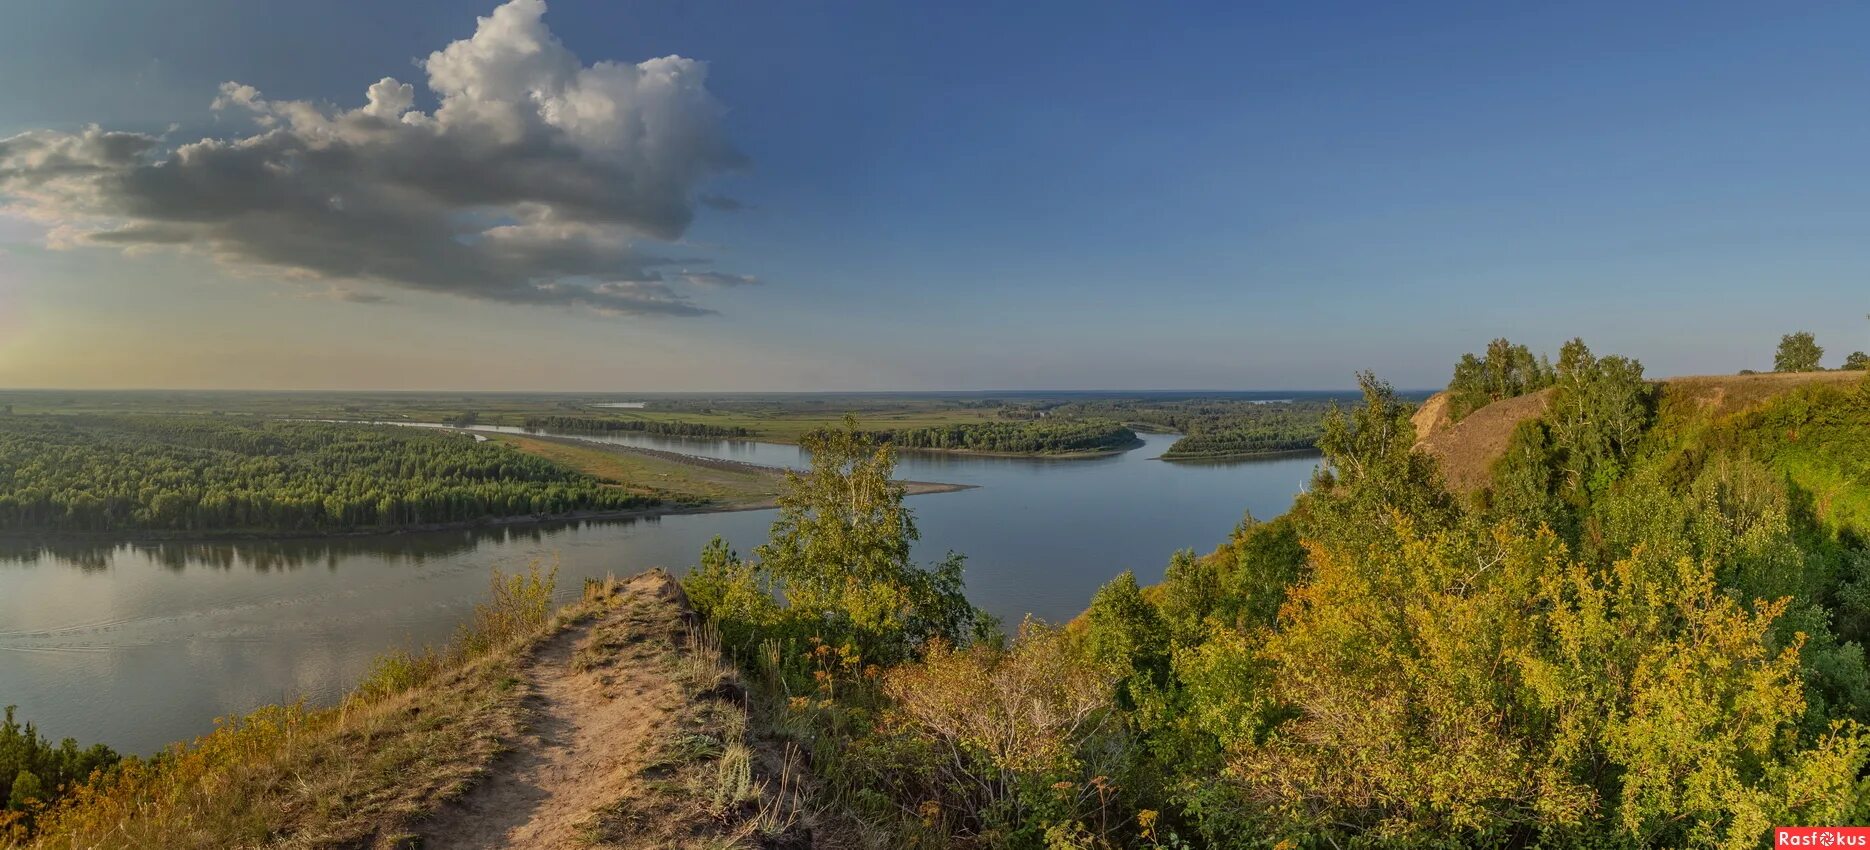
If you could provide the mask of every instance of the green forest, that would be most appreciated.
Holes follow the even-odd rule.
[[[1041,416],[1064,420],[1107,419],[1157,431],[1171,431],[1182,435],[1162,453],[1162,460],[1214,460],[1293,451],[1310,451],[1315,445],[1326,414],[1342,402],[1319,393],[1304,399],[1248,399],[1213,396],[1114,398],[1098,398],[1023,403],[1002,407],[1000,416],[1013,419],[1029,419]]]
[[[1212,554],[1177,553],[1155,587],[1120,575],[1070,624],[995,624],[966,600],[959,554],[926,566],[909,558],[916,524],[889,481],[891,448],[856,430],[815,435],[813,470],[795,476],[769,541],[744,559],[717,540],[685,581],[691,599],[746,667],[776,737],[802,747],[830,805],[873,827],[887,846],[1046,848],[1758,848],[1772,825],[1870,823],[1870,673],[1862,649],[1870,634],[1870,382],[1809,383],[1731,416],[1645,380],[1641,363],[1570,342],[1550,369],[1551,405],[1516,429],[1486,488],[1459,495],[1444,485],[1436,460],[1414,448],[1413,407],[1373,375],[1361,376],[1363,403],[1322,419],[1320,472],[1289,513],[1262,523],[1250,517]]]
[[[1337,406],[1337,402],[1312,401],[1263,404],[1234,405],[1212,414],[1172,417],[1161,423],[1184,434],[1161,456],[1168,460],[1202,460],[1314,449],[1326,415]]]
[[[195,416],[0,415],[0,532],[206,531],[323,532],[644,507],[656,500],[607,486],[545,460],[461,434],[412,428]]]
[[[1094,420],[1057,421],[1034,420],[1023,422],[991,422],[876,431],[872,432],[877,439],[903,449],[946,450],[1032,454],[1056,454],[1116,451],[1135,445],[1138,439],[1133,431],[1115,422]]]
[[[1054,403],[1029,403],[1004,407],[999,415],[1009,418],[1049,417],[1066,419],[1103,418],[1155,430],[1182,434],[1161,456],[1164,460],[1210,460],[1314,449],[1326,414],[1348,400],[1315,393],[1303,398],[1279,399],[1246,399],[1212,395],[1181,397],[1097,398]]]
[[[524,425],[527,429],[595,433],[614,432],[629,432],[668,436],[710,438],[743,438],[753,436],[753,432],[747,428],[675,421],[564,416],[528,416]]]
[[[1257,424],[1187,435],[1177,440],[1161,457],[1166,460],[1199,460],[1235,458],[1266,454],[1312,451],[1316,448],[1317,435],[1303,433],[1303,428],[1288,428],[1279,423]]]

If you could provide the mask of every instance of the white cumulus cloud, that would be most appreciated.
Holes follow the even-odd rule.
[[[91,128],[75,133],[33,131],[0,140],[0,210],[46,223],[63,246],[166,247],[203,252],[231,266],[328,281],[360,281],[510,303],[555,304],[610,313],[688,315],[710,312],[667,284],[671,280],[719,285],[753,279],[719,272],[665,271],[672,261],[639,248],[641,239],[676,240],[687,230],[698,204],[718,205],[700,189],[709,178],[743,164],[721,129],[722,107],[707,89],[707,66],[676,55],[634,63],[582,63],[546,28],[544,0],[512,0],[480,20],[474,35],[435,52],[421,63],[437,108],[418,111],[415,85],[387,76],[368,87],[361,106],[341,110],[306,101],[270,99],[250,85],[228,81],[211,104],[216,111],[252,120],[251,133],[172,146],[156,136]]]

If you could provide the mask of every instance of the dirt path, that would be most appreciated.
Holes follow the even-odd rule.
[[[639,791],[640,774],[656,743],[670,734],[686,695],[669,677],[661,637],[680,625],[669,621],[667,599],[681,591],[666,574],[656,570],[626,582],[620,601],[600,616],[573,627],[541,646],[522,669],[533,693],[528,702],[533,713],[529,734],[493,765],[491,775],[425,825],[421,847],[472,850],[487,848],[557,848],[582,846],[596,811]]]

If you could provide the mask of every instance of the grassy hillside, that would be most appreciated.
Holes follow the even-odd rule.
[[[1449,487],[1459,493],[1472,493],[1488,485],[1494,464],[1505,454],[1514,431],[1520,424],[1544,415],[1553,391],[1549,389],[1492,403],[1453,423],[1447,413],[1447,393],[1436,393],[1414,415],[1417,447],[1438,459]],[[1660,422],[1672,431],[1697,427],[1753,408],[1805,386],[1849,386],[1864,379],[1863,372],[1815,372],[1805,373],[1678,377],[1658,382],[1657,410]]]
[[[1703,378],[1672,385],[1663,416],[1680,419],[1689,426],[1680,428],[1680,451],[1707,451],[1733,447],[1752,453],[1785,476],[1797,505],[1825,527],[1861,540],[1870,540],[1870,380],[1861,373],[1850,373],[1856,380],[1814,380],[1708,386]],[[1699,419],[1683,415],[1682,410],[1691,406],[1712,414]],[[1735,413],[1722,415],[1721,411],[1737,409]],[[1770,386],[1778,392],[1763,392]]]

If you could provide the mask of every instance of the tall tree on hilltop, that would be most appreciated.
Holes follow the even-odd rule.
[[[1824,349],[1816,344],[1814,335],[1806,330],[1783,336],[1775,356],[1775,372],[1805,372],[1822,370],[1821,361]]]

